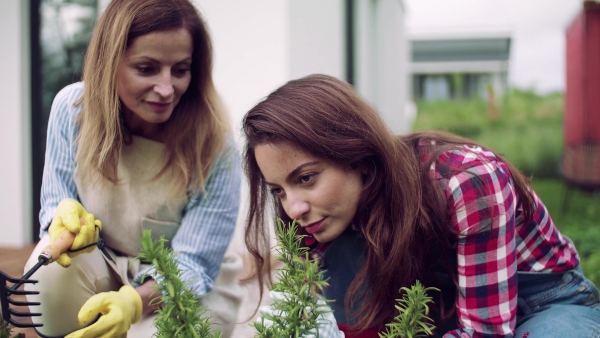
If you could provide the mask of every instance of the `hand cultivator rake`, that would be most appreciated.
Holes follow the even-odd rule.
[[[36,291],[17,290],[24,284],[34,284],[38,281],[29,278],[42,266],[50,264],[71,247],[75,235],[68,231],[63,231],[59,237],[51,244],[44,249],[38,257],[38,262],[20,278],[13,278],[0,271],[0,296],[2,315],[4,321],[16,327],[25,328],[34,328],[41,327],[43,324],[26,323],[16,320],[12,317],[27,317],[40,316],[40,313],[24,312],[15,310],[10,306],[36,306],[41,304],[38,302],[31,302],[14,300],[11,296],[23,296],[40,294]],[[36,329],[37,334],[42,336]],[[7,283],[11,283],[10,287]]]

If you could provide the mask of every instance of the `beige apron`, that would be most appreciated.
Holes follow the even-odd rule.
[[[76,313],[85,300],[95,293],[117,289],[124,284],[130,284],[137,273],[147,267],[134,258],[140,253],[140,239],[144,229],[150,229],[154,240],[163,235],[170,242],[177,231],[182,219],[182,211],[187,202],[186,195],[177,195],[171,185],[172,180],[168,172],[156,179],[155,175],[160,171],[164,162],[162,155],[164,144],[134,136],[131,144],[123,147],[122,154],[117,173],[120,181],[114,184],[98,176],[92,178],[75,175],[75,181],[81,202],[85,208],[103,222],[103,229],[101,235],[116,263],[109,260],[96,249],[92,254],[79,255],[73,258],[73,265],[66,270],[54,263],[44,268],[44,280],[61,280],[63,285],[66,279],[55,277],[56,273],[64,275],[67,270],[75,274],[67,284],[77,284],[83,281],[83,285],[69,285],[69,291],[63,296],[71,298],[72,309],[65,312],[75,312],[75,321],[72,313],[62,312],[61,321],[46,315],[47,311],[43,311],[45,318],[39,320],[45,326],[39,331],[50,336],[80,327],[76,322]],[[220,329],[224,337],[229,337],[236,323],[242,295],[242,291],[238,281],[238,275],[242,266],[241,257],[229,248],[226,253],[212,291],[202,300],[215,327]],[[144,317],[129,330],[128,337],[151,337],[155,330],[152,323],[156,315]],[[37,246],[27,265],[31,266],[37,262],[37,256],[48,241],[47,235]],[[60,298],[53,300],[43,296],[42,306],[53,312],[51,306],[63,306]],[[56,294],[51,285],[46,293]],[[44,288],[38,289],[43,294]],[[65,321],[65,316],[71,319]],[[100,258],[104,264],[99,263]]]

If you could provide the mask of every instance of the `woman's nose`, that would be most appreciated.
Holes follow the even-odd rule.
[[[300,220],[306,214],[310,211],[310,205],[305,199],[298,196],[288,196],[288,209],[287,213],[290,218]]]
[[[161,97],[166,98],[170,97],[174,92],[174,88],[171,77],[171,76],[170,72],[169,74],[161,75],[159,81],[155,84],[154,88],[155,92],[159,94]]]

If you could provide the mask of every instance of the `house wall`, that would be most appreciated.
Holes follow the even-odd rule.
[[[257,1],[244,1],[194,0],[208,24],[213,42],[214,54],[214,81],[229,110],[233,127],[239,142],[240,129],[242,116],[255,104],[289,77],[289,58],[290,21],[287,14],[290,6],[289,1],[271,0]]]
[[[377,1],[367,1],[355,0],[355,37],[354,42],[355,64],[354,68],[356,88],[381,114],[392,131],[398,134],[403,134],[411,131],[414,118],[413,112],[408,104],[408,99],[410,92],[409,66],[410,50],[405,27],[405,12],[404,1],[385,0]]]
[[[0,100],[3,108],[0,126],[0,145],[1,149],[0,178],[0,245],[7,246],[14,246],[29,242],[31,235],[32,222],[30,213],[31,203],[30,119],[29,78],[29,45],[22,41],[29,41],[28,16],[29,0],[4,0],[0,6],[0,46],[4,46],[0,56]]]
[[[290,0],[288,16],[290,25],[289,53],[290,78],[294,79],[315,73],[323,73],[343,79],[346,77],[345,70],[346,61],[345,44],[345,5],[343,0]]]

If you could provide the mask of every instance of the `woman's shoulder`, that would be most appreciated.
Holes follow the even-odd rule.
[[[76,82],[63,87],[56,95],[55,100],[65,100],[74,102],[80,99],[83,95],[84,90],[84,86],[83,82]]]
[[[440,161],[462,168],[468,167],[486,162],[492,162],[498,160],[494,152],[481,146],[464,144],[448,150],[440,154]]]
[[[67,115],[71,116],[76,115],[81,111],[81,107],[78,103],[81,99],[83,95],[84,89],[83,82],[77,82],[68,85],[64,87],[56,94],[54,98],[52,110],[54,114]]]
[[[214,166],[218,166],[237,167],[240,165],[241,158],[240,157],[240,149],[235,137],[232,133],[226,133],[224,143],[222,148],[216,156],[216,160]]]
[[[441,153],[435,162],[432,166],[433,176],[438,178],[447,179],[461,175],[468,177],[475,175],[480,175],[489,174],[498,170],[504,171],[505,164],[498,158],[494,152],[484,147],[464,144],[448,149]]]

